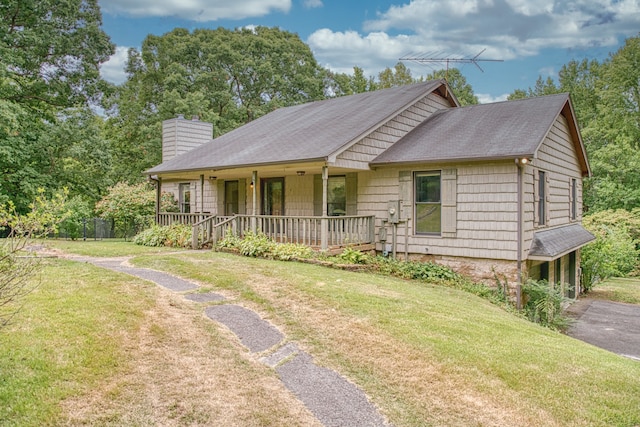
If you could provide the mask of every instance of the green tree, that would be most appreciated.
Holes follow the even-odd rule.
[[[590,210],[616,209],[620,208],[629,209],[640,207],[640,191],[637,186],[640,181],[640,94],[640,37],[628,38],[624,46],[611,56],[608,61],[597,67],[598,79],[594,85],[597,89],[597,98],[593,101],[596,106],[580,107],[587,121],[583,126],[582,132],[591,162],[593,176],[585,186],[585,203]]]
[[[586,293],[601,281],[611,277],[621,277],[625,276],[635,269],[638,261],[638,231],[640,227],[640,216],[638,211],[632,213],[622,210],[613,211],[609,210],[586,216],[583,221],[584,226],[596,236],[596,240],[583,248],[581,252],[581,260],[582,274],[581,281]]]
[[[60,223],[60,234],[67,238],[74,240],[79,239],[83,234],[83,229],[86,220],[92,218],[93,213],[89,203],[82,196],[78,195],[66,201],[65,207],[67,212],[66,218]]]
[[[572,60],[563,66],[559,72],[558,76],[560,87],[560,92],[566,92],[570,93],[579,124],[583,126],[593,121],[598,115],[597,108],[600,92],[598,86],[600,80],[601,64],[596,60],[589,61],[585,59],[581,61]]]
[[[350,95],[360,93],[372,91],[378,89],[378,85],[372,76],[367,78],[364,74],[364,70],[358,66],[354,66],[352,75],[344,73],[334,73],[327,70],[327,76],[325,84],[325,90],[329,96],[333,97],[338,96]]]
[[[586,212],[594,212],[611,209],[632,209],[640,206],[640,190],[637,184],[640,180],[640,38],[636,36],[626,40],[624,46],[602,63],[594,60],[570,61],[559,70],[558,85],[550,78],[539,77],[534,88],[516,90],[508,98],[513,99],[564,92],[570,92],[583,139],[591,165],[592,177],[585,180],[583,200]]]
[[[459,69],[455,68],[447,70],[437,70],[427,76],[425,80],[445,79],[462,106],[470,105],[474,105],[479,103],[478,99],[474,93],[472,86],[466,81],[466,79]]]
[[[387,67],[387,68],[378,74],[378,83],[377,88],[380,89],[388,88],[406,85],[422,81],[422,79],[414,79],[412,76],[411,70],[407,68],[405,64],[401,62],[398,62],[393,69]]]
[[[46,174],[48,160],[44,154],[47,133],[61,120],[60,114],[67,108],[83,106],[96,101],[106,86],[100,79],[99,65],[107,60],[115,50],[108,37],[101,29],[101,15],[97,0],[5,0],[0,5],[0,171],[3,177],[0,187],[0,200],[14,199],[17,212],[26,213],[30,201],[36,197],[38,188],[59,188],[62,183],[52,182]]]
[[[112,169],[110,147],[108,142],[104,137],[104,121],[88,109],[68,109],[55,125],[47,125],[45,134],[41,136],[42,150],[40,154],[43,162],[41,171],[47,175],[52,185],[64,186],[68,188],[70,197],[80,196],[93,206],[113,183],[108,173]]]
[[[143,226],[148,223],[148,219],[155,214],[155,193],[152,187],[145,182],[134,184],[129,184],[121,182],[109,188],[108,193],[96,204],[95,211],[101,218],[113,220],[123,230],[125,240],[130,230],[135,233],[135,229]]]
[[[541,76],[539,76],[534,87],[533,88],[529,87],[527,91],[518,89],[508,96],[508,100],[512,100],[540,96],[550,95],[560,93],[564,91],[561,88],[557,86],[553,79],[550,76],[545,79]]]
[[[231,30],[222,28],[194,30],[176,29],[161,36],[150,35],[144,40],[141,51],[130,49],[127,65],[128,79],[106,103],[109,119],[109,138],[113,143],[115,174],[131,182],[141,179],[141,171],[159,163],[161,155],[160,126],[162,121],[183,114],[188,117],[195,115],[206,121],[214,123],[216,136],[224,133],[280,107],[321,99],[325,96],[325,83],[326,73],[317,63],[310,49],[297,35],[276,28],[259,27]]]

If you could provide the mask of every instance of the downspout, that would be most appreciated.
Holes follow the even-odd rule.
[[[517,159],[515,161],[517,165],[517,272],[516,295],[516,307],[518,310],[522,309],[522,260],[523,238],[523,167],[528,163],[528,159],[524,158]]]

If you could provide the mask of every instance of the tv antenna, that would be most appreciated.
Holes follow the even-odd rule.
[[[486,47],[473,57],[458,57],[451,55],[443,56],[438,52],[428,53],[416,55],[409,55],[398,59],[401,61],[412,61],[421,64],[437,63],[446,65],[445,80],[448,80],[448,72],[450,63],[474,64],[480,71],[484,72],[484,71],[477,62],[503,62],[503,60],[497,59],[479,59],[480,55],[486,51]]]

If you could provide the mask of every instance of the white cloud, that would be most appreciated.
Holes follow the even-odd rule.
[[[556,78],[558,75],[554,67],[544,67],[539,70],[540,75],[543,76],[554,78]]]
[[[287,13],[291,7],[291,0],[236,0],[232,1],[226,0],[109,0],[101,3],[102,12],[114,15],[122,14],[138,17],[176,17],[201,22],[214,21],[222,19],[239,19],[263,16],[276,11]]]
[[[390,36],[383,32],[372,32],[364,36],[355,31],[334,32],[329,29],[320,29],[309,36],[307,42],[322,65],[336,72],[352,73],[354,65],[362,68],[366,75],[374,75],[387,67],[395,65],[413,43],[410,37],[404,36]]]
[[[479,103],[482,104],[492,103],[506,101],[508,97],[509,94],[503,94],[495,97],[489,94],[483,94],[477,93],[479,94],[475,94],[478,99]]]
[[[115,84],[122,84],[126,79],[126,74],[124,69],[128,55],[127,54],[129,47],[118,46],[114,55],[112,55],[108,61],[102,64],[100,68],[101,76],[108,81]]]
[[[640,26],[640,0],[439,0],[412,0],[407,3],[390,6],[386,11],[378,12],[376,17],[363,23],[363,31],[336,32],[326,28],[317,30],[308,37],[307,42],[322,65],[339,72],[351,72],[354,64],[364,69],[366,75],[372,75],[398,62],[399,58],[407,55],[458,58],[470,58],[484,50],[480,59],[512,60],[535,56],[545,49],[587,49],[596,47],[617,45],[619,38],[636,35]],[[406,63],[416,75],[429,74],[433,69],[425,70]],[[545,74],[555,76],[555,71],[544,69]],[[431,64],[435,69],[444,68],[444,64]],[[552,66],[541,63],[541,67]]]
[[[412,0],[407,4],[392,6],[385,12],[379,13],[376,19],[365,22],[364,31],[402,32],[420,37],[426,51],[440,50],[454,52],[476,53],[475,46],[483,46],[502,54],[502,59],[534,55],[544,48],[570,48],[615,45],[618,37],[637,34],[640,18],[640,2],[636,0],[575,0],[571,1],[533,0],[443,0],[436,2],[429,0]]]
[[[312,8],[320,8],[324,6],[323,1],[321,0],[304,0],[303,4],[305,8],[311,9]]]

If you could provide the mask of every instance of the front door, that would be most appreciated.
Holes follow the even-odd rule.
[[[280,216],[284,215],[284,209],[285,205],[284,196],[284,178],[265,178],[261,180],[262,186],[261,192],[262,196],[262,215]]]

